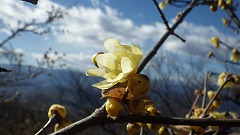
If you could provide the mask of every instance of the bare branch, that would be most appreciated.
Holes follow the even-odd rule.
[[[21,1],[25,1],[35,5],[38,3],[38,0],[23,0]]]
[[[170,30],[166,31],[166,32],[159,41],[154,47],[146,56],[143,60],[140,66],[139,65],[138,73],[140,73],[147,64],[153,57],[157,52],[162,45],[165,41],[171,34],[172,32],[170,31],[174,31],[187,15],[188,15],[195,5],[195,0],[193,0],[187,9],[186,9],[175,23],[170,29],[172,30],[168,31]]]
[[[107,117],[107,114],[103,105],[102,107],[98,109],[91,115],[68,126],[67,127],[49,135],[72,135],[77,133],[94,125],[106,124],[119,123],[126,123],[124,122],[135,123],[139,122],[144,123],[152,123],[168,125],[183,125],[204,126],[219,126],[236,127],[240,126],[240,120],[238,119],[214,119],[210,117],[206,118],[195,118],[197,119],[189,118],[168,117],[155,116],[141,115],[133,115],[135,114],[127,115],[123,115],[116,118],[115,120],[109,117]]]
[[[179,36],[180,35],[175,34],[174,30],[171,29],[166,18],[164,14],[158,5],[157,1],[155,0],[153,0],[153,1],[159,12],[161,17],[162,18],[167,30],[171,32],[170,34],[175,36],[181,40],[182,42],[186,42],[186,40]]]

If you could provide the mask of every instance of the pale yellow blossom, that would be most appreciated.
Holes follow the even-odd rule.
[[[165,9],[166,5],[164,1],[161,1],[159,4],[159,8],[161,9]]]
[[[103,90],[106,89],[110,88],[116,84],[125,82],[130,78],[135,75],[138,69],[139,64],[143,56],[142,50],[136,45],[132,44],[131,46],[126,45],[122,45],[118,40],[109,38],[104,41],[104,46],[105,48],[108,52],[107,53],[99,54],[95,57],[95,60],[98,68],[94,68],[90,69],[87,70],[87,75],[90,76],[96,76],[103,77],[105,80],[93,85],[93,86]]]
[[[214,45],[215,48],[219,48],[219,39],[217,37],[213,37],[212,36],[211,41]]]
[[[223,82],[224,83],[226,78],[228,74],[227,72],[223,72],[219,75],[218,79],[218,83],[217,81],[219,88],[222,84],[223,86]],[[224,88],[228,88],[232,86],[233,84],[233,82],[232,81],[228,81],[224,86]]]
[[[239,51],[238,50],[234,48],[232,51],[232,56],[231,54],[230,60],[234,62],[235,63],[237,63],[239,59]]]

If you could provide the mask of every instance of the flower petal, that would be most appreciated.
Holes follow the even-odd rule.
[[[115,47],[116,46],[121,46],[120,42],[118,40],[111,38],[107,38],[109,39],[105,39],[103,44],[104,44],[105,49],[110,52],[113,52],[117,50]]]
[[[141,49],[136,45],[132,44],[132,48],[133,56],[137,62],[137,63],[141,63],[140,62],[143,56],[143,53]]]
[[[116,82],[108,82],[105,80],[103,81],[102,81],[91,86],[97,87],[96,88],[104,90],[104,89],[108,89],[115,85],[116,84],[118,83]]]
[[[105,73],[105,69],[101,68],[91,68],[93,69],[89,69],[86,71],[86,75],[89,76],[103,76]]]
[[[123,57],[121,60],[121,68],[123,73],[127,73],[132,71],[133,70],[132,65],[132,64],[131,60],[127,57]]]
[[[105,54],[100,54],[96,56],[96,59],[95,59],[97,63],[100,68],[103,67],[108,67],[109,63],[114,63],[114,62],[116,58],[110,53],[103,53]]]

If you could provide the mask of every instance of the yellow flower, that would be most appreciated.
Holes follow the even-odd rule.
[[[162,9],[164,9],[166,6],[165,2],[163,1],[162,0],[159,4],[159,8]]]
[[[227,117],[226,118],[226,113],[225,112],[221,113],[216,111],[212,112],[210,112],[210,116],[211,116],[215,119],[226,119]]]
[[[209,90],[207,93],[208,98],[211,99],[215,96],[216,92],[217,91]]]
[[[212,36],[211,41],[214,45],[215,48],[219,48],[219,39],[217,37],[213,37]]]
[[[234,48],[232,51],[232,54],[230,60],[236,63],[237,61],[238,63],[239,58],[239,54],[238,50]]]
[[[226,4],[229,5],[231,5],[232,4],[232,0],[226,0]]]
[[[239,55],[235,54],[232,54],[230,60],[231,58],[231,62],[232,61],[235,63],[237,63],[239,59]]]
[[[218,0],[218,6],[222,7],[220,6],[224,5],[224,1],[222,0]]]
[[[104,46],[105,48],[108,52],[107,53],[99,54],[95,57],[96,64],[98,68],[94,68],[90,69],[87,70],[87,75],[90,76],[96,76],[103,77],[105,80],[93,85],[93,86],[103,90],[106,89],[110,88],[118,83],[122,83],[127,81],[130,78],[135,75],[138,69],[139,64],[143,56],[142,50],[137,46],[133,44],[130,46],[126,45],[122,45],[118,40],[109,38],[104,41]]]
[[[218,80],[218,85],[219,87],[224,83],[226,78],[228,74],[227,72],[223,72],[219,75]],[[228,82],[224,85],[224,88],[228,88],[232,86],[233,84],[234,83],[230,81]]]
[[[200,115],[204,112],[204,108],[196,108],[194,111],[194,116],[198,118],[199,118]]]

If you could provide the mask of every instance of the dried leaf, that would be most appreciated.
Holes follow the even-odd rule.
[[[104,90],[102,93],[102,98],[107,98],[112,97],[120,99],[122,99],[123,96],[125,92],[126,88],[122,87],[116,87],[118,88],[113,88],[108,90]],[[126,99],[128,99],[126,100],[133,98],[133,97],[129,92]]]

